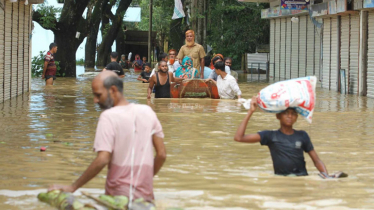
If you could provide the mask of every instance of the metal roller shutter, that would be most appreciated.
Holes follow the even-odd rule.
[[[349,54],[350,48],[349,50],[350,44],[349,40],[350,34],[350,16],[348,15],[346,16],[342,16],[341,19],[341,26],[340,31],[341,35],[340,52],[340,61],[341,69],[345,69],[346,74],[346,85],[345,89],[348,91],[348,86],[349,58]],[[345,87],[342,87],[340,88],[344,88]]]
[[[359,14],[355,14],[357,15],[351,15],[350,22],[350,56],[349,70],[350,68],[349,77],[349,93],[356,94],[358,94],[359,76],[358,78],[359,72],[359,57],[360,29],[360,18]],[[370,29],[373,31],[374,27]]]
[[[367,96],[373,98],[374,98],[374,11],[370,11],[368,14],[368,43],[367,62]]]
[[[0,9],[0,23],[3,23],[1,24],[0,25],[0,103],[4,101],[4,90],[3,86],[4,82],[4,52],[5,48],[4,43],[4,37],[5,33],[4,26],[4,14],[5,16],[4,10]],[[0,2],[3,6],[4,4],[4,0],[0,0]]]
[[[280,25],[281,27],[280,21],[281,23],[280,19],[275,19],[276,24],[275,25],[275,79],[278,80],[279,80],[279,76],[280,58]]]
[[[330,33],[331,29],[331,23],[330,18],[326,18],[324,19],[323,32],[323,61],[322,80],[322,87],[328,89],[329,89],[330,85],[330,41],[331,37]]]
[[[314,61],[313,74],[318,77],[318,82],[320,82],[321,78],[320,72],[322,69],[322,63],[320,63],[321,55],[321,50],[322,29],[320,28],[314,27]],[[324,20],[320,19],[317,19],[318,22],[322,22]]]
[[[11,95],[11,48],[12,42],[11,44],[12,32],[11,34],[12,28],[12,3],[8,1],[5,1],[5,34],[4,43],[5,49],[4,54],[5,58],[4,63],[5,63],[4,68],[4,100],[6,100],[10,99]]]
[[[282,18],[281,21],[281,34],[280,32],[281,37],[280,44],[281,44],[280,57],[280,79],[284,80],[285,78],[286,59],[286,29],[287,27],[286,18]]]
[[[287,26],[286,31],[286,67],[285,72],[286,74],[285,79],[290,79],[291,65],[291,58],[292,40],[292,25],[291,18],[287,18],[286,21]]]
[[[299,68],[298,66],[299,72],[298,77],[302,77],[306,75],[306,59],[307,41],[307,16],[302,16],[300,17],[299,18]]]
[[[292,47],[291,51],[291,78],[297,78],[298,76],[299,55],[299,24],[297,23],[291,23],[292,27],[292,39],[291,43]]]
[[[330,83],[330,89],[333,90],[337,90],[337,75],[338,67],[337,48],[337,44],[338,46],[337,39],[337,17],[332,17],[331,20],[331,61],[330,78],[331,82]]]
[[[315,48],[314,37],[315,36],[314,29],[314,25],[312,21],[310,19],[308,15],[306,19],[307,25],[307,32],[306,43],[307,47],[306,52],[306,67],[305,76],[309,76],[313,75],[314,61],[315,60],[314,55]]]
[[[24,72],[23,66],[24,62],[23,50],[24,30],[24,17],[25,9],[24,4],[20,3],[19,6],[19,18],[18,33],[19,31],[18,38],[18,56],[19,54],[17,66],[18,72],[18,87],[17,94],[19,95],[23,93],[23,80],[24,76],[23,72]]]
[[[270,65],[269,69],[270,77],[274,78],[274,61],[275,63],[274,57],[275,53],[274,49],[275,43],[274,41],[275,29],[274,27],[275,21],[276,20],[272,19],[270,21],[270,60],[269,58]]]
[[[17,66],[18,62],[18,15],[19,17],[18,10],[18,2],[16,3],[12,3],[13,8],[12,19],[12,52],[11,61],[12,59],[11,66],[11,97],[13,97],[17,96],[18,82],[18,70]]]
[[[24,92],[28,92],[29,90],[29,84],[30,66],[31,63],[29,54],[30,52],[30,36],[31,32],[30,23],[30,5],[25,5],[25,14],[24,33],[24,80],[23,85],[24,85],[23,89]]]

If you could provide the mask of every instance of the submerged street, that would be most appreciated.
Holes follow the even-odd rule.
[[[342,95],[336,92],[317,88],[317,102],[312,124],[309,124],[300,116],[294,128],[308,132],[316,150],[330,172],[343,171],[349,174],[348,178],[342,179],[324,180],[320,178],[309,156],[305,154],[309,176],[305,177],[289,177],[275,176],[268,148],[259,144],[242,144],[235,142],[233,138],[237,128],[246,113],[245,109],[234,100],[190,99],[146,99],[148,84],[139,83],[136,79],[137,75],[127,75],[124,81],[124,95],[131,103],[148,104],[155,111],[163,127],[167,152],[166,163],[154,180],[154,186],[157,208],[162,209],[170,207],[179,207],[187,209],[343,209],[367,209],[374,208],[374,186],[372,160],[374,144],[372,140],[374,133],[374,99],[352,95]],[[76,78],[58,78],[54,86],[46,87],[40,78],[33,78],[30,94],[24,94],[0,104],[0,153],[2,154],[0,176],[0,209],[54,209],[48,205],[37,201],[36,195],[53,183],[69,184],[81,175],[95,155],[92,149],[97,123],[101,110],[93,101],[91,86],[92,77],[80,77]],[[256,112],[248,125],[247,132],[255,132],[265,129],[279,129],[279,123],[273,114]],[[245,75],[239,75],[239,85],[244,94],[242,98],[250,98],[267,85],[267,83],[246,82]],[[107,169],[85,186],[83,190],[96,194],[103,193]],[[40,152],[40,147],[46,147],[46,152]],[[83,198],[78,191],[78,197]]]

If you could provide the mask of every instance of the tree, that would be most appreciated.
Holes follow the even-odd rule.
[[[99,31],[99,27],[102,19],[102,15],[103,11],[105,11],[108,4],[109,0],[91,0],[87,8],[87,24],[89,25],[86,43],[85,48],[85,67],[89,68],[93,68],[95,67],[97,40],[97,36]]]
[[[98,48],[98,52],[97,65],[99,66],[103,66],[107,64],[109,60],[109,56],[111,51],[111,46],[113,45],[114,41],[117,37],[120,29],[122,28],[124,16],[128,7],[129,7],[132,2],[132,0],[120,0],[115,14],[112,13],[110,9],[106,8],[102,15],[110,19],[111,23],[109,23],[105,24],[104,19],[103,17],[102,28],[102,32],[103,36],[102,41]]]
[[[241,54],[255,52],[256,48],[259,44],[265,44],[269,43],[269,21],[267,20],[261,19],[261,9],[268,7],[268,4],[260,4],[257,7],[256,3],[248,3],[246,4],[237,2],[237,0],[210,0],[210,14],[208,28],[208,42],[213,48],[214,52],[222,54],[233,58],[233,68],[236,69],[240,68],[241,60]]]
[[[36,10],[33,14],[32,19],[41,25],[45,30],[51,30],[54,34],[55,38],[55,42],[58,46],[58,52],[55,57],[57,61],[60,61],[61,73],[69,77],[76,77],[76,52],[79,46],[83,41],[87,33],[87,21],[82,17],[83,13],[87,6],[90,0],[65,0],[62,10],[49,6],[42,5],[38,6]],[[80,32],[81,36],[78,38],[76,38],[76,32]],[[56,17],[59,12],[60,14],[59,18]]]

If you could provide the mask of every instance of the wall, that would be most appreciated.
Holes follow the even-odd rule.
[[[316,75],[319,79],[320,69],[320,56],[321,30],[314,26],[313,22],[309,18],[309,16],[299,16],[299,23],[293,23],[289,17],[272,19],[270,21],[270,59],[271,67],[274,63],[275,68],[270,70],[270,78],[276,80],[281,80]]]
[[[31,27],[30,23],[31,17],[31,5],[24,5],[24,2],[20,2],[12,3],[8,0],[0,0],[0,4],[4,5],[5,11],[0,7],[0,103],[11,98],[29,91],[30,85],[30,67],[31,63],[30,56],[30,41]]]

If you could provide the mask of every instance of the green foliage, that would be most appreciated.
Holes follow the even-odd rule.
[[[207,41],[212,47],[214,52],[222,54],[226,57],[233,57],[233,69],[240,69],[241,61],[241,55],[244,53],[254,53],[258,44],[267,44],[269,41],[269,21],[267,20],[261,19],[261,9],[267,8],[268,4],[260,4],[257,7],[256,3],[240,3],[235,0],[210,0],[211,12],[209,20],[211,22],[208,26],[208,36]]]
[[[46,52],[47,51],[41,51],[40,50],[39,55],[33,57],[32,60],[31,65],[31,69],[32,77],[41,77],[41,76],[43,72],[44,64],[44,60]],[[57,70],[56,76],[65,76],[65,73],[61,73],[61,68],[58,61],[55,61],[56,66]]]
[[[42,5],[38,5],[36,8],[36,12],[40,12],[38,13],[43,17],[39,18],[42,20],[40,22],[42,27],[45,28],[51,29],[55,29],[56,25],[56,23],[58,20],[58,14],[60,14],[62,9],[63,8],[57,8],[53,6],[47,6],[43,4]]]
[[[76,60],[76,65],[84,65],[85,64],[85,60],[82,58],[78,60]]]

